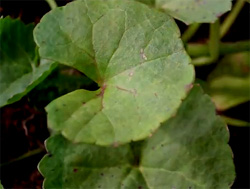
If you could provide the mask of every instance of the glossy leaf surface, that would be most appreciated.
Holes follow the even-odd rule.
[[[227,143],[229,136],[225,124],[219,117],[215,115],[215,108],[209,97],[203,93],[199,87],[195,86],[184,101],[175,116],[162,125],[158,131],[151,137],[145,141],[142,141],[118,147],[103,147],[87,144],[73,144],[60,135],[57,135],[49,138],[46,143],[49,154],[44,157],[39,165],[39,169],[45,178],[44,184],[44,188],[144,188],[142,189],[151,188],[161,189],[168,188],[229,188],[234,179],[234,167],[232,159],[232,153]]]
[[[190,60],[183,47],[178,28],[172,19],[164,13],[158,12],[140,3],[131,1],[102,1],[98,0],[86,1],[73,2],[52,11],[45,15],[36,28],[34,34],[42,57],[56,61],[74,67],[96,82],[101,88],[96,91],[77,90],[54,101],[47,106],[49,128],[61,132],[67,138],[75,142],[96,143],[100,145],[115,145],[143,139],[148,136],[159,127],[160,123],[168,119],[176,110],[186,95],[186,87],[193,81],[194,73],[193,66],[189,64]]]
[[[25,25],[19,20],[15,20],[7,17],[0,19],[0,37],[1,41],[0,50],[0,86],[1,90],[0,99],[0,107],[14,102],[20,99],[45,78],[50,72],[53,68],[53,64],[50,62],[44,60],[40,62],[40,65],[38,65],[38,58],[35,50],[36,46],[33,37],[33,25]]]

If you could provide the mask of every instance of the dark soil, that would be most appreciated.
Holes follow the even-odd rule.
[[[43,156],[46,152],[44,148],[44,141],[49,135],[47,128],[46,120],[46,116],[45,112],[40,112],[30,105],[26,98],[25,98],[20,101],[14,104],[5,107],[1,109],[1,163],[8,162],[16,158],[21,156],[29,151],[37,149],[44,149],[41,153],[10,164],[5,166],[1,167],[1,180],[3,185],[7,188],[41,188],[43,178],[40,174],[36,168],[39,161]]]
[[[43,179],[37,169],[37,164],[46,152],[44,148],[44,141],[49,135],[47,125],[46,114],[43,107],[53,99],[69,91],[58,92],[55,88],[40,89],[34,89],[29,95],[18,102],[0,109],[1,117],[1,164],[11,161],[32,150],[41,149],[40,153],[21,160],[10,163],[1,167],[0,179],[5,188],[41,188]],[[229,126],[230,135],[230,139],[229,143],[233,151],[237,177],[232,187],[236,189],[250,188],[249,181],[249,138],[250,128],[242,128]],[[18,17],[26,23],[38,23],[41,17],[50,10],[46,2],[41,0],[13,1],[4,0],[0,2],[0,13],[5,16],[9,15],[14,18]],[[226,41],[236,41],[249,39],[249,5],[246,5],[228,34],[223,40]],[[249,121],[250,109],[250,103],[248,102],[230,110],[224,113],[229,116],[244,120]],[[201,79],[206,79],[207,75],[214,69],[214,65],[196,68],[197,77]],[[204,24],[198,32],[197,36],[191,40],[195,41],[204,41],[208,35],[208,25]],[[34,101],[39,95],[43,94],[41,91],[45,94],[52,93],[49,99],[47,96],[37,102]],[[63,0],[57,1],[60,6],[65,4],[70,1]],[[186,27],[183,23],[177,22],[183,32]],[[96,88],[92,83],[90,89]]]

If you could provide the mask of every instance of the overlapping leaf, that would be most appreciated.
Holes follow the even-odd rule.
[[[231,8],[231,0],[155,0],[156,2],[156,6],[163,9],[171,15],[176,18],[188,24],[193,23],[209,23],[213,22],[224,13],[230,10]]]
[[[56,61],[74,67],[85,74],[99,85],[100,89],[96,91],[77,90],[54,101],[47,106],[49,128],[61,132],[65,137],[75,142],[95,143],[102,145],[119,144],[142,139],[148,136],[175,112],[186,94],[186,87],[192,82],[194,75],[193,66],[189,64],[190,60],[185,51],[179,36],[178,28],[172,19],[164,13],[158,12],[140,3],[131,1],[103,1],[97,0],[89,1],[75,1],[63,7],[58,8],[45,15],[35,30],[34,34],[42,57]]]
[[[232,5],[231,0],[136,0],[138,1],[146,4],[152,6],[162,9],[167,13],[175,18],[184,22],[187,24],[196,23],[209,23],[213,22],[219,17],[226,12],[230,10]]]
[[[44,188],[113,188],[138,188],[142,189],[151,188],[163,189],[168,188],[229,188],[234,179],[234,169],[231,151],[227,144],[228,140],[228,132],[225,125],[218,116],[215,115],[215,108],[208,96],[203,94],[200,88],[195,86],[182,104],[176,115],[161,126],[159,130],[150,138],[145,141],[134,143],[115,148],[111,147],[103,147],[87,144],[73,144],[60,135],[53,136],[45,143],[50,154],[45,156],[38,166],[45,179],[44,184]]]
[[[216,105],[219,110],[225,110],[250,100],[250,56],[249,52],[242,52],[244,53],[239,53],[226,56],[218,65],[215,70],[211,73],[208,79],[208,84],[209,88],[208,91],[214,101]]]
[[[36,46],[32,34],[34,26],[30,25],[25,26],[20,20],[14,20],[8,17],[0,19],[0,37],[1,41],[0,50],[0,87],[1,91],[0,98],[0,107],[14,102],[18,100],[25,95],[40,82],[49,74],[53,67],[52,63],[44,60],[40,62],[40,65],[38,65],[38,58],[35,51]]]

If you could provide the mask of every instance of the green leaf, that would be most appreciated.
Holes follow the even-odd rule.
[[[209,87],[208,92],[211,96],[216,105],[217,109],[221,110],[225,110],[250,100],[250,56],[249,52],[240,53],[228,55],[220,62],[213,72],[209,75],[208,82]]]
[[[44,184],[44,188],[131,188],[155,188],[159,189],[172,188],[229,188],[233,181],[235,176],[231,150],[227,143],[229,138],[225,123],[219,117],[215,115],[215,108],[209,97],[203,93],[199,87],[195,86],[182,104],[175,117],[172,118],[161,126],[159,130],[150,138],[145,141],[138,142],[114,148],[112,147],[103,147],[87,144],[75,144],[68,141],[60,135],[57,135],[49,138],[46,143],[49,154],[44,157],[39,165],[39,169],[45,178]]]
[[[160,123],[168,119],[176,110],[186,95],[186,88],[193,81],[194,71],[189,58],[184,49],[178,28],[172,19],[164,13],[158,12],[142,4],[136,2],[120,1],[78,1],[70,3],[63,7],[58,8],[50,12],[43,17],[40,24],[36,27],[34,32],[41,56],[74,67],[96,82],[101,88],[96,91],[77,90],[54,101],[46,107],[48,114],[48,124],[51,129],[62,133],[67,139],[76,142],[95,143],[101,145],[121,144],[142,139],[148,136],[159,127]]]
[[[163,10],[170,15],[177,19],[182,21],[187,24],[198,23],[211,23],[216,21],[218,17],[219,17],[226,12],[230,10],[231,10],[232,5],[231,0],[220,0],[218,3],[218,0],[135,0],[145,4],[156,7]]]
[[[172,16],[186,23],[186,24],[197,23],[210,23],[216,21],[218,17],[219,17],[224,13],[230,10],[232,5],[231,0],[220,0],[218,3],[218,0],[155,0],[156,2],[156,7],[160,8],[164,10]]]
[[[3,185],[1,184],[1,180],[0,182],[0,189],[4,189]]]
[[[14,102],[19,100],[44,79],[51,71],[55,65],[43,59],[38,66],[37,61],[36,47],[32,34],[34,26],[30,24],[26,26],[19,20],[15,20],[8,17],[0,19],[0,37],[1,41],[0,50],[0,86],[1,90],[0,99],[0,107]]]

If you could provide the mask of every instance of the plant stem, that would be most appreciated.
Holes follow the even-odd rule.
[[[228,125],[242,127],[249,127],[250,125],[250,123],[248,122],[236,119],[224,116],[221,116],[221,117]]]
[[[46,1],[49,5],[52,10],[56,8],[57,6],[56,2],[54,1],[56,0],[46,0]]]
[[[207,56],[208,57],[199,57],[192,60],[192,64],[196,66],[201,66],[210,64],[214,63],[213,59],[211,57]]]
[[[219,57],[220,53],[219,55],[220,37],[219,38],[220,27],[220,23],[218,19],[215,23],[210,24],[210,33],[208,47],[209,52],[209,56],[200,57],[193,60],[192,62],[193,64],[198,66],[199,65],[204,65],[213,63],[217,61]]]
[[[201,24],[199,23],[195,23],[191,25],[190,25],[184,33],[183,32],[182,39],[184,43],[185,43],[189,41],[195,34],[199,28]]]
[[[22,155],[17,158],[11,160],[7,162],[1,164],[0,167],[5,166],[18,161],[25,159],[30,157],[41,153],[45,151],[44,148],[40,148],[33,150],[26,153]]]
[[[219,35],[220,29],[220,25],[219,18],[215,23],[211,24],[210,25],[210,30],[209,47],[210,56],[212,60],[212,61],[216,61],[218,59],[219,55],[219,51],[220,39]]]
[[[219,53],[220,55],[224,55],[234,53],[246,51],[250,51],[250,41],[248,40],[244,41],[241,41],[233,43],[228,42],[220,43],[219,48]],[[194,57],[207,56],[209,55],[209,48],[208,44],[190,43],[188,43],[187,47],[187,51],[190,56],[196,58]]]
[[[220,31],[220,38],[223,38],[229,30],[232,25],[237,17],[239,13],[243,7],[245,3],[245,0],[237,0],[237,1],[231,12],[229,13],[222,25]]]

